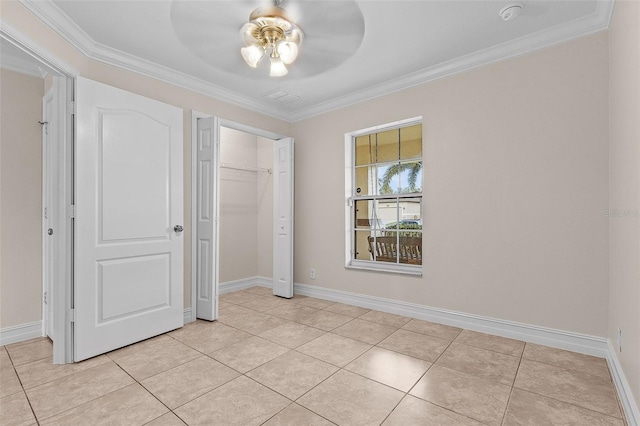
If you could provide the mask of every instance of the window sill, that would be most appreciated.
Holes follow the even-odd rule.
[[[417,276],[422,276],[422,265],[387,264],[381,263],[358,260],[354,260],[344,267],[348,269],[364,270],[374,272],[378,272]]]

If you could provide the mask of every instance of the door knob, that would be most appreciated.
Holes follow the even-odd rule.
[[[174,226],[174,231],[177,233],[179,233],[183,231],[183,226],[179,225],[175,225],[177,226]]]
[[[48,228],[47,233],[49,235],[53,235],[54,232],[52,228]]]

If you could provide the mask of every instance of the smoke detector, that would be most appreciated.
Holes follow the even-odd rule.
[[[509,21],[514,19],[519,16],[523,8],[523,3],[517,2],[518,3],[513,3],[506,6],[499,11],[499,16],[505,21]]]

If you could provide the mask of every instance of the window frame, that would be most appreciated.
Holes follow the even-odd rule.
[[[357,259],[354,258],[355,233],[356,229],[354,209],[356,200],[378,199],[376,195],[358,196],[354,193],[354,187],[356,166],[355,161],[356,138],[360,136],[392,130],[419,124],[423,126],[423,116],[411,118],[350,132],[345,133],[345,268],[351,269],[393,273],[418,276],[422,276],[423,265],[413,265]],[[418,193],[404,194],[397,194],[393,197],[399,200],[403,198],[419,198],[421,202],[421,210],[424,209],[423,191],[424,179],[424,171],[421,184],[422,191]],[[424,168],[424,149],[423,149],[421,159]],[[423,128],[423,147],[424,148],[424,126]]]

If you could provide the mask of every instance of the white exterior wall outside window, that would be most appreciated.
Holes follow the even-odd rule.
[[[345,237],[346,267],[421,275],[422,271],[422,235],[423,229],[422,206],[422,130],[421,117],[345,134],[346,213],[345,217],[346,229]]]

